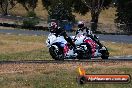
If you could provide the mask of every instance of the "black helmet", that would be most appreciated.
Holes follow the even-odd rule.
[[[85,27],[84,26],[84,22],[83,21],[79,21],[78,23],[78,27],[81,28]]]

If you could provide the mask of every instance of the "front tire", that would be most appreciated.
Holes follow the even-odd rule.
[[[54,60],[64,60],[64,55],[62,50],[58,47],[58,49],[53,46],[52,45],[49,49],[50,54]]]
[[[109,55],[109,53],[107,49],[106,50],[102,50],[101,53],[102,54],[101,58],[104,59],[108,59]]]

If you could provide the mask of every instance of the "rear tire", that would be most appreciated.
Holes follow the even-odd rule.
[[[62,50],[58,47],[59,50],[58,50],[53,46],[52,45],[49,49],[50,54],[54,60],[64,60],[64,55]]]
[[[87,49],[84,48],[86,47],[82,47],[83,50],[79,51],[78,53],[78,57],[76,58],[81,59],[91,59],[92,55],[91,49],[89,45],[85,44],[81,44],[80,47],[82,45],[86,45]]]

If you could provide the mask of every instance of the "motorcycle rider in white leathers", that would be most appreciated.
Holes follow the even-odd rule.
[[[61,36],[63,36],[66,41],[75,48],[75,45],[71,38],[69,37],[64,29],[60,28],[56,22],[51,22],[50,25],[50,31],[51,33],[55,33],[55,35],[56,37],[60,35]]]
[[[93,34],[91,30],[87,27],[85,25],[83,21],[79,21],[78,24],[78,28],[79,28],[76,32],[76,36],[81,35],[83,35],[89,37],[99,45],[101,49],[103,46],[102,44],[101,44],[96,36],[96,35]]]

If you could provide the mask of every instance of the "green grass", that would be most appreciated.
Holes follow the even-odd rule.
[[[110,53],[110,56],[123,56],[132,55],[132,44],[118,43],[104,42],[103,44],[107,47]]]
[[[0,88],[8,88],[6,87],[14,88],[131,88],[132,86],[132,82],[131,82],[128,84],[95,84],[90,83],[90,84],[79,85],[76,80],[76,79],[78,75],[77,70],[76,71],[77,65],[76,67],[72,65],[68,70],[66,66],[69,64],[65,65],[63,63],[61,68],[60,69],[59,65],[53,65],[56,66],[54,69],[49,66],[49,67],[46,68],[49,69],[47,68],[51,69],[50,68],[53,70],[48,71],[43,68],[39,69],[39,65],[38,68],[34,69],[32,73],[27,71],[28,72],[24,71],[21,73],[16,73],[0,74]],[[96,74],[100,73],[98,74],[118,74],[123,72],[132,75],[132,68],[130,67],[119,67],[115,68],[107,67],[102,66],[104,67],[94,67],[96,68],[87,67],[86,71],[90,74],[91,73],[95,72]],[[75,68],[71,70],[70,68],[74,68],[73,67]],[[57,68],[58,66],[58,70]],[[114,69],[114,73],[113,71]]]
[[[10,54],[0,54],[0,61],[7,61],[14,60],[12,61],[16,60],[14,61],[21,60],[51,60],[51,57],[48,51],[49,50],[41,49],[39,50],[35,50],[23,52],[16,53]]]
[[[0,34],[0,40],[6,40],[11,41],[15,41],[28,42],[32,42],[43,43],[44,41],[45,39],[46,41],[46,36],[35,36],[21,35],[22,36],[14,35],[8,35]]]

